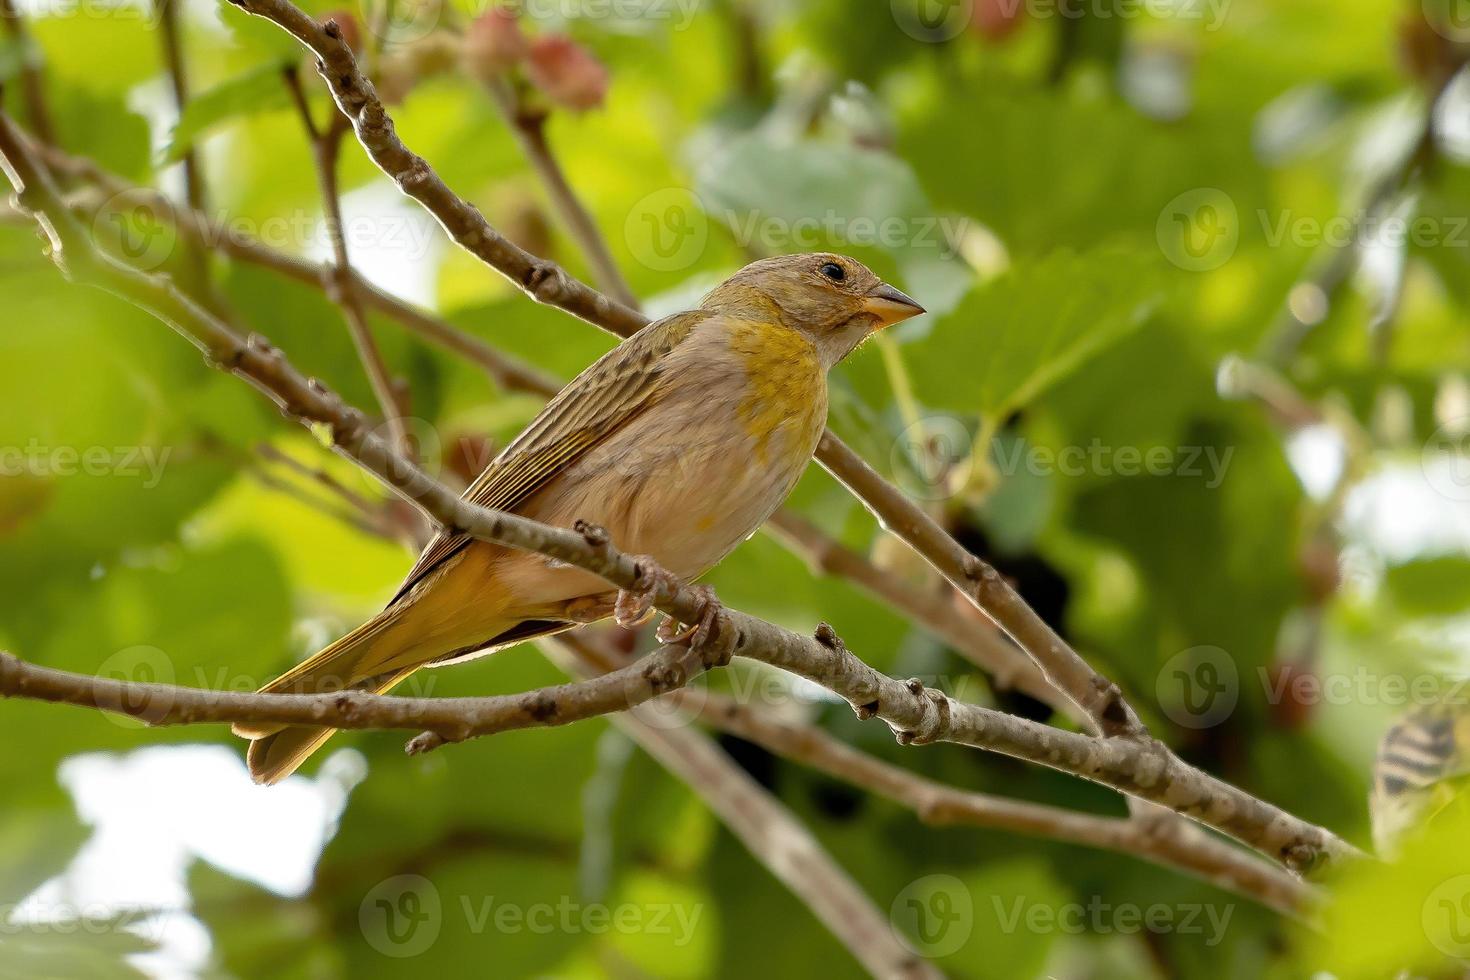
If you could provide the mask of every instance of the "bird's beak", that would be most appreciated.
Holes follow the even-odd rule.
[[[925,309],[910,297],[887,283],[881,283],[865,295],[862,306],[864,312],[875,317],[877,321],[877,330],[924,313]]]

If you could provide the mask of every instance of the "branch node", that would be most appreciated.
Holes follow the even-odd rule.
[[[425,731],[414,737],[405,745],[405,753],[412,756],[423,754],[445,745],[449,740],[433,731]]]
[[[683,686],[685,682],[685,676],[681,664],[677,662],[671,662],[664,664],[649,664],[642,672],[642,676],[649,684],[651,689],[655,696]]]
[[[204,357],[206,363],[212,367],[228,372],[232,372],[238,368],[246,355],[247,348],[236,345],[221,354],[212,350],[205,352]]]
[[[547,724],[551,722],[558,716],[560,709],[556,699],[548,692],[544,690],[538,693],[529,703],[526,708],[527,714],[531,719],[540,724]]]
[[[593,548],[604,549],[610,544],[610,536],[607,530],[601,526],[582,519],[577,519],[573,526],[574,531],[581,535],[586,543]]]
[[[929,689],[923,689],[921,684],[920,690],[926,696],[927,702],[918,730],[906,734],[910,736],[908,741],[901,743],[919,745],[930,744],[940,739],[950,729],[952,716],[950,699],[940,691]],[[928,710],[932,705],[933,711]]]
[[[847,654],[847,649],[844,643],[831,625],[825,622],[820,622],[814,633],[814,639],[824,647],[840,655]]]
[[[401,187],[407,190],[411,188],[419,188],[432,182],[435,177],[434,171],[422,158],[415,156],[411,164],[400,176],[398,181]]]
[[[559,266],[549,261],[537,260],[530,265],[523,279],[523,285],[526,291],[541,302],[550,302],[563,294],[566,287],[566,276]]]
[[[923,683],[918,677],[911,677],[904,682],[910,693],[917,695],[921,695],[926,691]]]
[[[868,703],[852,705],[854,712],[859,720],[868,720],[876,716],[879,712],[881,707],[880,701],[876,699]]]
[[[1300,842],[1282,847],[1281,859],[1287,868],[1298,874],[1305,874],[1314,868],[1323,857],[1323,850],[1319,846],[1304,842]]]

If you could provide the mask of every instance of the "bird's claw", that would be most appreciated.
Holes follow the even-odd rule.
[[[668,645],[686,643],[692,648],[699,648],[710,641],[716,630],[721,606],[713,588],[707,585],[698,585],[690,587],[700,595],[701,607],[697,622],[686,625],[680,623],[672,617],[666,616],[659,626],[656,636],[659,642]]]
[[[625,629],[636,629],[646,624],[654,615],[655,611],[653,603],[654,597],[661,586],[671,592],[677,590],[682,584],[675,576],[660,567],[653,559],[646,556],[638,556],[635,560],[641,569],[636,587],[619,590],[614,605],[614,618],[618,625]]]

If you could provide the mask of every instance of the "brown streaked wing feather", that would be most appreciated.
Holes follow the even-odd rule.
[[[659,364],[708,313],[692,310],[655,321],[604,355],[557,394],[529,426],[498,456],[462,495],[462,499],[492,509],[515,512],[520,504],[570,466],[589,449],[611,435],[655,401],[661,389]],[[439,533],[425,549],[388,605],[398,602],[441,563],[464,548],[473,539],[464,533]]]

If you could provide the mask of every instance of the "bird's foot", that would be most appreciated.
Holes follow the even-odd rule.
[[[659,642],[668,645],[686,643],[692,648],[699,648],[711,640],[717,628],[721,606],[713,588],[707,585],[695,585],[690,588],[700,595],[701,607],[697,622],[688,625],[682,624],[672,617],[666,616],[659,626],[656,636]]]
[[[657,564],[655,560],[647,556],[634,556],[640,570],[638,579],[633,588],[619,590],[614,606],[614,619],[621,628],[635,629],[647,623],[654,615],[654,597],[661,587],[668,592],[675,592],[682,584],[677,578]]]

